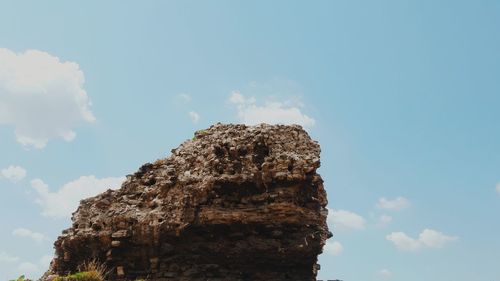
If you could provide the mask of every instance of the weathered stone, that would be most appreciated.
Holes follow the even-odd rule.
[[[120,189],[107,191],[95,197],[83,200],[72,218],[74,224],[55,241],[56,257],[45,275],[74,273],[82,263],[95,259],[103,263],[109,271],[108,280],[134,280],[142,278],[153,281],[169,280],[190,281],[210,280],[235,281],[241,280],[306,281],[316,280],[317,257],[330,233],[326,225],[327,201],[322,179],[318,174],[320,148],[300,126],[264,125],[254,126],[217,124],[208,129],[196,132],[194,138],[183,143],[167,158],[143,165],[135,174],[129,175]]]
[[[116,268],[117,276],[119,277],[123,277],[125,275],[124,268],[123,266],[117,266]]]
[[[123,238],[128,236],[128,231],[126,230],[120,230],[115,232],[110,236],[113,238]],[[116,227],[119,228],[121,227],[119,226],[121,223]]]

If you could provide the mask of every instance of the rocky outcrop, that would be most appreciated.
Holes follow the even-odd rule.
[[[217,124],[208,129],[196,132],[193,139],[185,142],[173,151],[170,157],[143,165],[135,174],[129,175],[120,189],[107,191],[95,197],[83,200],[72,218],[74,224],[55,241],[56,256],[47,275],[54,274],[63,275],[75,272],[80,264],[95,259],[105,264],[109,271],[109,280],[135,280],[141,278],[164,281],[171,280],[315,280],[318,256],[329,234],[326,222],[327,212],[326,207],[327,201],[322,179],[316,172],[320,164],[320,147],[300,126],[264,125],[254,126]]]

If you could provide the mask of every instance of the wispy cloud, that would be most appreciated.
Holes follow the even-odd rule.
[[[57,57],[42,51],[34,50],[29,50],[23,53],[16,53],[7,49],[0,49],[0,124],[10,125],[14,127],[17,142],[27,147],[44,148],[49,140],[55,138],[61,138],[67,141],[73,140],[76,135],[74,127],[83,122],[94,122],[95,118],[90,109],[91,103],[83,87],[84,81],[84,75],[78,64],[74,62],[63,62]]]
[[[19,257],[13,256],[8,254],[4,252],[0,252],[0,262],[17,262],[19,259]]]
[[[38,261],[34,262],[23,261],[18,264],[16,269],[18,273],[18,275],[27,275],[27,277],[35,276],[39,276],[43,274],[47,269],[48,268],[53,257],[52,255],[43,255]]]
[[[386,226],[392,222],[393,218],[391,216],[384,214],[380,216],[378,220],[378,225],[381,226]]]
[[[361,216],[353,212],[345,210],[333,210],[329,209],[328,220],[328,224],[333,227],[340,229],[349,229],[360,230],[364,229],[366,224],[366,220]]]
[[[228,100],[237,110],[237,114],[238,118],[243,124],[254,125],[262,123],[275,124],[297,124],[306,127],[313,127],[316,120],[308,116],[301,111],[301,105],[290,100],[282,101],[265,101],[263,104],[259,105],[255,97],[246,97],[238,91],[233,91]]]
[[[178,94],[176,98],[177,98],[177,100],[181,102],[186,104],[192,101],[192,97],[188,94],[184,93],[180,93],[182,94]]]
[[[25,177],[27,173],[25,169],[19,166],[14,166],[12,165],[7,168],[1,170],[0,173],[0,178],[2,177],[12,182],[17,182],[25,178]]]
[[[193,99],[191,95],[184,93],[180,93],[182,94],[179,94],[175,97],[177,105],[182,107],[186,109],[188,108],[187,104],[191,103],[191,102]],[[195,124],[199,122],[200,118],[200,114],[197,112],[193,110],[191,110],[187,112],[187,113],[191,121]]]
[[[121,187],[121,185],[125,179],[124,177],[111,177],[99,179],[92,175],[88,176],[83,176],[73,181],[67,183],[58,190],[54,192],[49,191],[48,185],[38,178],[31,181],[32,188],[36,191],[37,195],[36,201],[42,208],[41,214],[44,216],[54,218],[61,218],[70,217],[71,213],[76,210],[77,207],[80,200],[96,195],[108,189],[116,189]]]
[[[196,124],[197,123],[198,123],[200,119],[200,115],[196,112],[194,111],[190,111],[189,114],[189,116],[192,122]]]
[[[384,278],[384,279],[388,279],[393,276],[393,274],[390,270],[386,269],[382,269],[377,272],[377,274],[378,276]]]
[[[386,199],[385,197],[381,197],[383,198],[380,198],[376,206],[380,209],[391,210],[399,210],[407,208],[410,206],[410,201],[407,199],[403,197],[398,197],[394,199]]]
[[[41,233],[35,232],[31,230],[24,228],[18,228],[12,231],[12,235],[19,237],[24,237],[29,238],[39,243],[40,243],[47,239],[47,237]]]
[[[452,236],[446,235],[438,231],[430,229],[424,229],[416,239],[409,236],[403,232],[394,232],[386,236],[387,240],[392,242],[399,250],[406,251],[417,251],[423,248],[442,248],[447,244],[451,242],[457,241],[459,238],[456,236]]]
[[[17,269],[19,272],[23,272],[25,274],[34,274],[39,272],[39,265],[29,262],[23,262],[18,265]]]
[[[336,256],[340,255],[343,251],[343,246],[341,243],[337,241],[327,240],[327,241],[324,247],[324,252],[329,255]]]

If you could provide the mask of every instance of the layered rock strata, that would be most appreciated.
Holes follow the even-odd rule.
[[[260,280],[264,281],[297,280],[304,281],[315,280],[317,268],[317,257],[330,234],[327,227],[326,195],[321,177],[316,172],[320,165],[320,147],[300,126],[266,125],[253,126],[216,124],[205,130],[197,131],[192,140],[188,140],[172,151],[171,156],[143,165],[134,175],[129,175],[120,189],[107,191],[95,197],[83,200],[72,218],[73,226],[64,231],[55,243],[56,256],[44,279],[52,274],[63,275],[76,272],[82,263],[94,260],[104,263],[109,272],[108,280],[134,280],[143,278],[151,281],[184,280]]]

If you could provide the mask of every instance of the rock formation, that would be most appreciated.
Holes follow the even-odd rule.
[[[330,232],[327,227],[326,195],[321,177],[315,171],[320,165],[320,147],[300,126],[266,125],[253,126],[217,124],[195,133],[194,137],[173,150],[170,157],[145,164],[134,175],[129,175],[120,189],[107,191],[95,197],[83,200],[72,218],[73,226],[64,231],[55,243],[56,256],[44,278],[52,274],[63,275],[75,272],[80,264],[94,259],[105,264],[109,271],[108,280],[135,280],[141,278],[160,281],[175,280],[277,280],[315,280],[318,256]]]

